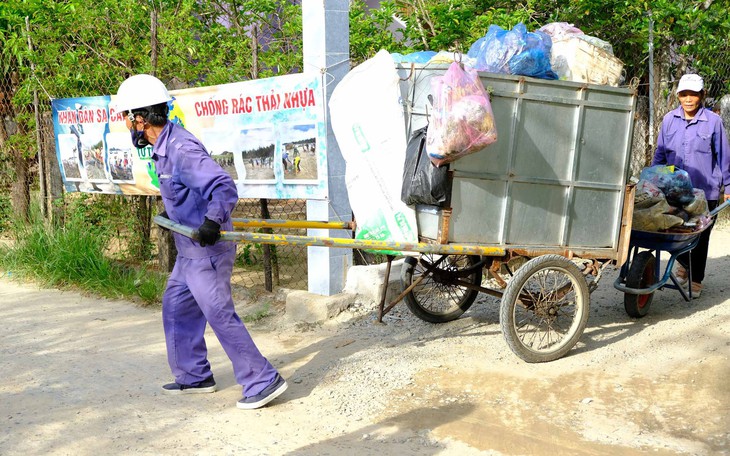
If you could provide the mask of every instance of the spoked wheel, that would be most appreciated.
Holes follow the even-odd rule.
[[[482,267],[479,256],[467,255],[450,255],[424,254],[419,257],[406,257],[401,274],[401,281],[404,289],[423,276],[422,281],[411,290],[405,297],[406,304],[412,313],[423,320],[434,323],[441,323],[451,321],[462,315],[472,305],[479,292],[458,284],[461,282],[480,286],[482,277]]]
[[[629,269],[626,279],[626,286],[630,288],[640,289],[650,287],[656,283],[656,276],[655,269],[656,261],[654,255],[649,251],[643,251],[635,255]],[[654,293],[648,294],[636,294],[624,293],[624,303],[625,309],[628,315],[635,318],[640,318],[647,315],[654,297]]]
[[[589,293],[586,281],[578,267],[572,262],[560,255],[545,255],[530,260],[518,270],[507,286],[500,307],[500,323],[502,332],[511,350],[524,361],[532,363],[552,361],[565,355],[577,342],[585,329],[589,313]]]

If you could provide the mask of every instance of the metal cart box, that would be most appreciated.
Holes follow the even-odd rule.
[[[481,80],[490,94],[498,135],[498,141],[481,151],[452,162],[453,182],[450,209],[422,206],[416,207],[420,236],[441,243],[473,243],[502,246],[509,248],[548,249],[563,248],[577,253],[583,251],[607,258],[615,258],[618,247],[629,162],[636,95],[629,89],[562,81],[552,81],[509,75],[480,73]],[[425,126],[431,109],[429,98],[432,77],[443,74],[449,65],[400,66],[401,87],[408,133]]]

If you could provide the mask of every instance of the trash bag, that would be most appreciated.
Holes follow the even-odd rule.
[[[580,35],[579,38],[584,40],[589,43],[597,47],[602,49],[607,52],[611,55],[614,55],[613,49],[612,45],[608,42],[600,39],[594,36],[586,35]]]
[[[497,140],[497,131],[489,98],[475,70],[471,68],[462,68],[458,63],[453,62],[443,76],[431,78],[431,93],[433,97],[433,109],[430,126],[427,131],[426,149],[430,158],[435,165],[440,166],[463,156],[483,149]]]
[[[524,24],[519,22],[512,30],[507,31],[496,25],[491,25],[485,36],[477,40],[470,48],[467,55],[476,60],[476,70],[483,71],[529,76],[545,79],[558,79],[557,74],[552,71],[550,62],[552,42],[549,35],[540,31],[528,32]]]
[[[553,41],[564,39],[571,37],[584,35],[584,32],[572,24],[565,22],[552,22],[541,27],[538,31],[543,32],[550,36]]]
[[[666,198],[668,203],[673,206],[682,207],[694,201],[693,187],[689,176],[687,172],[672,165],[656,165],[651,167],[647,167],[642,170],[639,179],[648,181],[655,185],[662,191]]]
[[[472,45],[467,53],[468,56],[476,60],[475,68],[478,70],[499,73],[509,73],[508,63],[511,58],[521,51],[522,45],[517,33],[508,34],[509,32],[496,25],[491,25],[484,37],[480,38]]]
[[[663,193],[660,189],[650,182],[645,180],[641,180],[637,183],[634,198],[634,208],[644,208],[652,205],[658,200],[656,198],[665,199]]]
[[[709,213],[709,208],[704,190],[695,188],[693,190],[694,200],[688,204],[684,205],[684,210],[691,216],[700,216],[705,215]]]
[[[643,231],[648,231],[652,232],[661,231],[677,226],[681,225],[685,222],[682,218],[668,213],[671,208],[664,197],[662,196],[653,198],[650,205],[647,205],[648,201],[645,201],[644,207],[638,208],[635,206],[632,219],[632,229]]]
[[[448,164],[437,168],[429,159],[425,148],[427,132],[427,126],[414,132],[407,145],[401,196],[401,200],[408,205],[424,204],[440,206],[448,200],[450,188],[448,178]]]
[[[558,79],[557,74],[552,70],[550,62],[551,55],[552,39],[546,34],[539,31],[534,33],[526,33],[524,37],[525,45],[523,51],[513,57],[509,62],[510,74],[530,76],[543,79]]]

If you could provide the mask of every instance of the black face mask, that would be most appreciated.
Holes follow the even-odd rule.
[[[139,149],[142,149],[150,145],[149,141],[144,137],[144,131],[137,131],[133,126],[130,130],[132,142],[135,147]]]

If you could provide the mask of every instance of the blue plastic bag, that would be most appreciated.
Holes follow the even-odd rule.
[[[404,55],[397,53],[391,53],[392,57],[396,63],[416,63],[423,64],[428,63],[429,60],[437,54],[435,51],[418,51]]]
[[[528,32],[524,24],[519,22],[512,30],[507,31],[496,25],[490,25],[486,35],[475,42],[470,48],[467,55],[476,60],[476,69],[482,71],[529,76],[545,79],[558,79],[557,74],[551,69],[550,60],[552,41],[548,34],[540,31]]]
[[[668,166],[664,165],[656,165],[651,167],[647,167],[642,170],[640,176],[640,180],[644,180],[653,184],[661,190],[664,194],[668,203],[673,206],[682,207],[693,202],[695,199],[691,178],[685,170],[676,168],[672,165]]]

